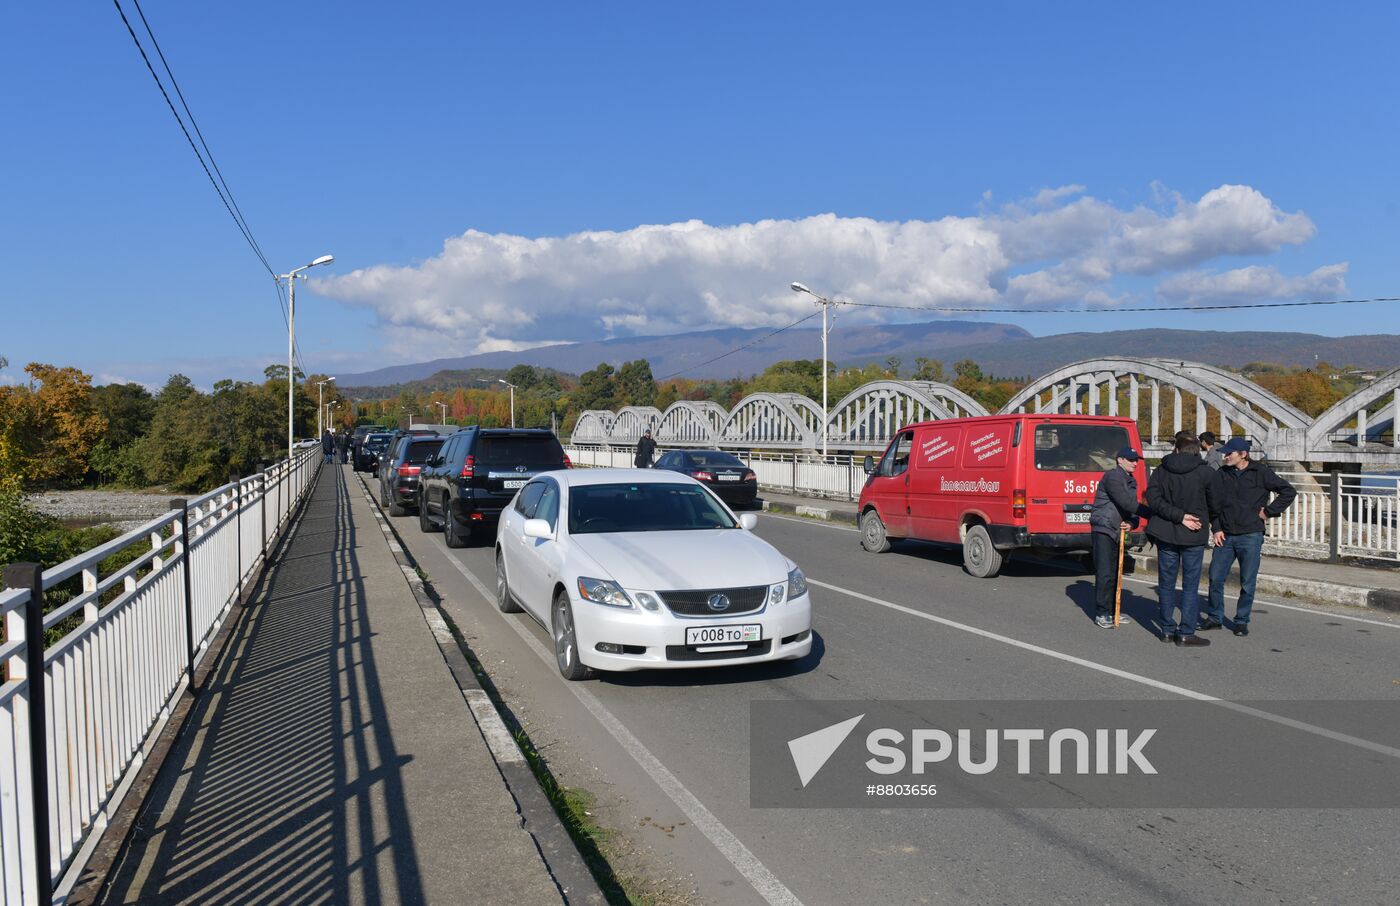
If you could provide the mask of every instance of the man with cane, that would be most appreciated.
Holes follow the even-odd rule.
[[[1105,472],[1098,484],[1090,520],[1095,570],[1095,624],[1101,628],[1114,628],[1117,624],[1118,601],[1121,589],[1123,547],[1127,533],[1137,527],[1139,513],[1144,512],[1139,502],[1138,489],[1134,470],[1141,457],[1137,450],[1128,447],[1118,451],[1115,467]]]

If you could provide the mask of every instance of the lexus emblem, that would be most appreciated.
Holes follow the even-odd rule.
[[[717,612],[721,612],[727,610],[730,606],[730,600],[725,594],[713,594],[707,599],[707,603],[710,610]]]

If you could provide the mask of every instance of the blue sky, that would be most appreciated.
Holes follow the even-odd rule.
[[[1128,4],[555,4],[181,3],[149,0],[142,6],[252,231],[278,271],[332,252],[338,261],[298,294],[298,341],[309,369],[328,373],[543,342],[727,325],[785,324],[811,308],[785,289],[791,279],[858,300],[1025,308],[1026,315],[987,315],[1040,333],[1152,326],[1400,334],[1400,308],[1390,305],[1226,314],[1035,314],[1037,308],[1400,295],[1394,248],[1400,215],[1393,5],[1182,4],[1152,10]],[[102,378],[159,382],[178,369],[206,386],[219,377],[252,377],[285,356],[286,334],[270,280],[215,196],[111,4],[58,2],[9,7],[0,47],[9,128],[1,149],[0,271],[4,276],[1,380],[14,380],[28,360],[76,365]]]

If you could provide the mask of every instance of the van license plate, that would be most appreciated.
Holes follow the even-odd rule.
[[[503,489],[518,489],[523,487],[528,481],[524,479],[503,480]]]
[[[1091,513],[1085,512],[1070,512],[1065,514],[1065,521],[1069,524],[1086,524],[1090,522]]]
[[[704,645],[746,643],[760,641],[762,627],[758,624],[693,627],[686,627],[686,645]]]

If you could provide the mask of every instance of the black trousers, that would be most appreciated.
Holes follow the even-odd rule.
[[[1119,547],[1119,538],[1095,531],[1092,534],[1092,548],[1095,571],[1095,615],[1108,615],[1112,612],[1117,583]]]

